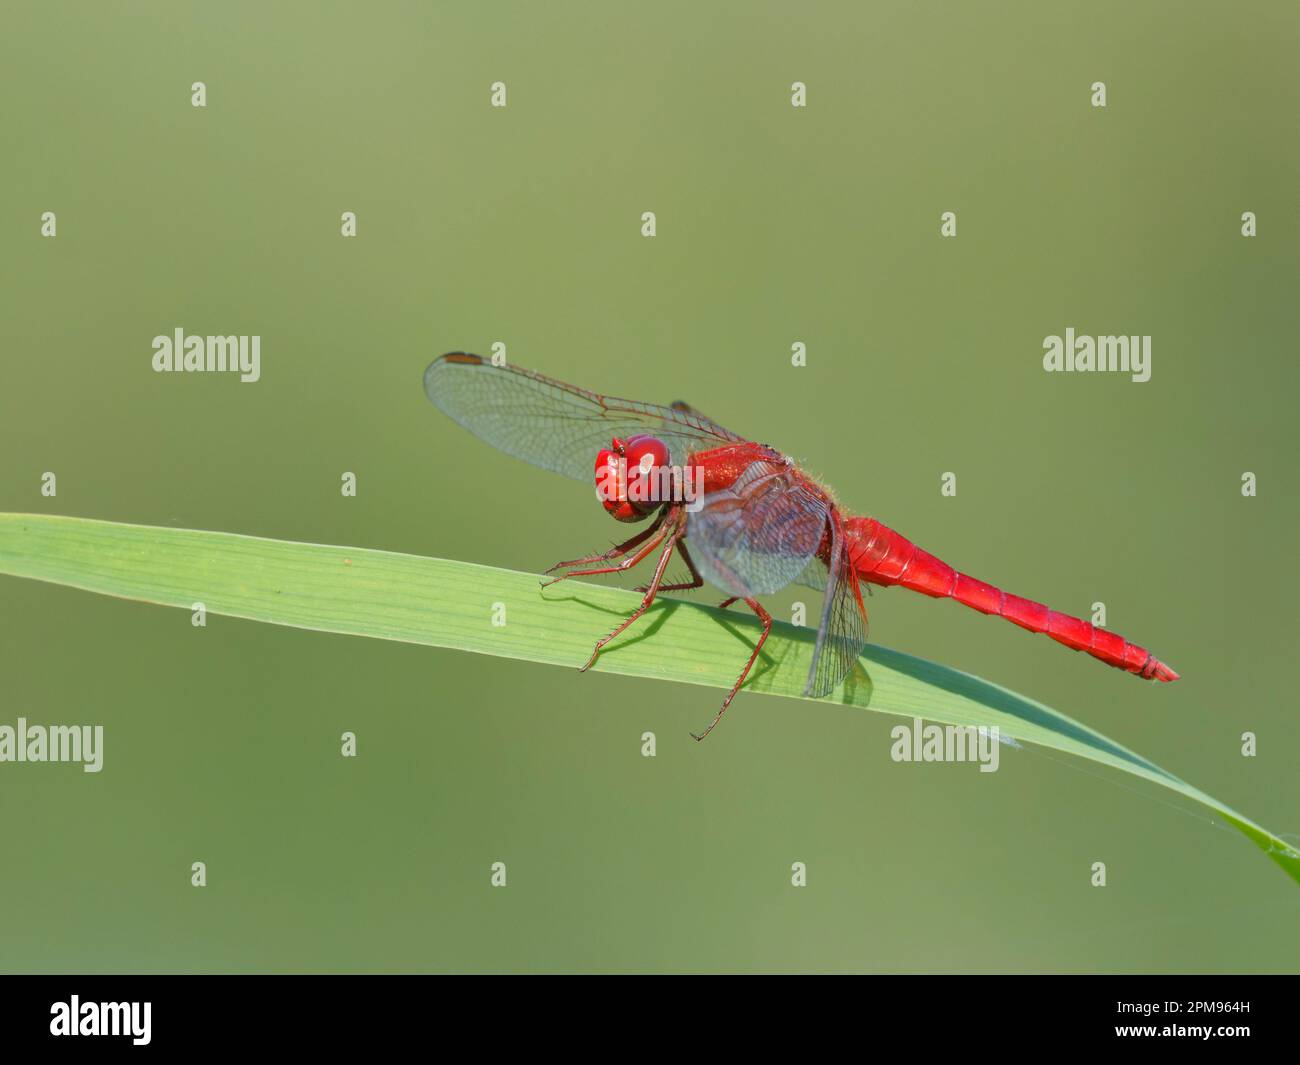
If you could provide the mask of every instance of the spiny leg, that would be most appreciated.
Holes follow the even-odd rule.
[[[571,571],[549,581],[542,582],[543,588],[563,580],[573,577],[598,575],[625,571],[636,566],[655,550],[668,532],[668,525],[660,524],[651,540],[633,554],[617,565],[592,569]]]
[[[611,632],[597,642],[588,661],[581,667],[581,671],[586,671],[595,661],[602,648],[624,631],[643,614],[653,602],[656,595],[660,588],[660,583],[676,542],[680,539],[680,526],[673,522],[672,529],[668,536],[651,582],[648,586],[642,601],[633,613]]]
[[[707,728],[700,734],[691,733],[692,737],[701,742],[716,726],[732,700],[742,686],[754,664],[770,632],[773,622],[772,617],[757,601],[747,598],[743,600],[759,618],[763,625],[763,630],[744,668],[723,702],[715,717]],[[723,604],[724,606],[736,600],[732,599]]]
[[[675,583],[661,585],[658,590],[662,592],[680,590],[691,590],[704,586],[704,580],[696,568],[687,548],[685,537],[678,539],[676,545],[681,557],[691,573],[692,579],[689,583]],[[649,585],[636,587],[635,591],[648,592]]]
[[[657,530],[662,518],[622,543],[612,547],[606,552],[583,557],[574,560],[558,562],[544,572],[550,574],[556,570],[573,566],[608,561],[622,556],[640,544]]]

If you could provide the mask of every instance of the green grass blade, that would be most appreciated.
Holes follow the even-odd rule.
[[[571,667],[587,659],[595,634],[606,631],[632,610],[638,596],[620,589],[567,582],[542,592],[537,576],[459,562],[366,549],[288,542],[224,533],[123,524],[60,516],[0,514],[0,573],[61,584],[103,594],[187,609],[199,601],[212,613],[301,628],[409,642]],[[1275,835],[1123,746],[1042,704],[974,676],[879,646],[869,646],[845,684],[825,701],[947,724],[997,726],[1003,735],[1098,762],[1166,787],[1203,805],[1245,834],[1300,884],[1300,853]],[[738,662],[752,645],[757,625],[739,614],[677,600],[659,600],[641,624],[602,653],[594,669],[724,688],[734,682]],[[745,690],[800,698],[815,637],[810,629],[777,623]],[[506,604],[508,625],[492,626],[492,603]]]

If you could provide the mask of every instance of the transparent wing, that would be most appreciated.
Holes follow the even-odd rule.
[[[828,573],[826,567],[819,558],[813,558],[799,575],[795,579],[795,583],[819,591],[825,591],[828,581]]]
[[[674,464],[685,465],[688,453],[744,440],[694,411],[602,396],[511,365],[496,366],[479,356],[465,353],[448,353],[431,362],[424,375],[424,390],[433,404],[471,433],[502,451],[533,464],[582,481],[591,481],[597,452],[613,438],[649,432],[665,442]]]
[[[851,562],[837,513],[833,512],[830,518],[831,540],[822,615],[805,690],[806,695],[822,697],[835,689],[853,667],[867,639],[867,617],[856,574]]]
[[[680,414],[685,415],[700,422],[706,423],[712,425],[716,428],[725,433],[718,424],[684,401],[678,400],[670,404],[670,409]]]
[[[825,499],[807,488],[803,476],[781,461],[762,459],[751,462],[729,488],[708,493],[699,512],[688,514],[686,536],[702,576],[731,595],[747,598],[775,592],[791,583],[806,569],[819,548],[831,508]]]

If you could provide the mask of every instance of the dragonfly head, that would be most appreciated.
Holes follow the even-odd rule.
[[[614,437],[609,448],[603,448],[598,452],[595,465],[595,476],[597,495],[607,513],[622,522],[639,522],[653,514],[663,501],[657,488],[666,482],[659,471],[669,466],[669,453],[665,444],[656,437],[642,434],[624,440]]]

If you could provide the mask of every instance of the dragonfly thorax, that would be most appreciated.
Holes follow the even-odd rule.
[[[650,435],[636,435],[624,441],[613,437],[610,448],[603,448],[598,452],[595,465],[595,478],[597,494],[606,512],[621,522],[637,522],[649,517],[669,496],[663,493],[664,474],[671,469],[668,449],[662,441]]]

